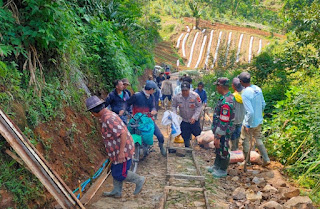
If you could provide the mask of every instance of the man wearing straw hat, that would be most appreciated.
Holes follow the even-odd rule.
[[[130,171],[131,161],[134,154],[134,146],[132,137],[129,132],[127,128],[123,122],[117,114],[105,108],[105,103],[96,96],[92,96],[86,100],[87,111],[91,111],[92,115],[99,119],[102,125],[102,129],[101,129],[103,141],[107,152],[111,162],[111,172],[113,179],[113,190],[110,192],[104,192],[103,195],[104,196],[119,198],[121,197],[123,181],[131,182],[136,184],[134,195],[140,193],[145,182],[145,177],[142,177],[137,174]]]

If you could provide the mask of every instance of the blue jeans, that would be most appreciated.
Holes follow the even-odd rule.
[[[236,124],[235,127],[235,129],[231,136],[231,150],[233,151],[238,150],[239,147],[238,147],[240,135],[241,133],[242,124]]]
[[[155,127],[154,131],[154,135],[157,137],[159,144],[162,143],[163,145],[164,141],[164,137],[159,128],[154,121],[154,129]]]
[[[235,127],[235,129],[231,136],[231,140],[239,139],[240,137],[242,124],[236,124]]]

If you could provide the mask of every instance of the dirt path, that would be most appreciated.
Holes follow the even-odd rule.
[[[212,165],[215,155],[212,149],[202,149],[197,144],[194,148],[197,161],[200,167],[202,173],[205,177],[205,187],[207,191],[210,207],[215,208],[230,209],[253,208],[313,208],[310,198],[299,194],[304,192],[285,179],[281,172],[283,166],[277,162],[273,162],[267,168],[263,168],[259,165],[250,166],[247,173],[243,173],[243,166],[236,164],[231,164],[228,169],[228,177],[221,179],[214,179],[211,174],[206,169],[207,166]],[[154,151],[143,161],[139,163],[137,174],[147,177],[147,180],[142,192],[136,197],[133,197],[134,185],[129,183],[125,183],[121,199],[107,198],[101,196],[103,192],[112,190],[112,177],[110,176],[86,208],[91,209],[111,209],[158,208],[166,185],[166,158],[160,155],[157,139],[154,137]],[[198,192],[184,192],[170,191],[165,208],[176,209],[184,208],[197,209],[205,208],[203,196]],[[191,162],[190,155],[183,158],[178,157],[174,154],[169,154],[169,168],[178,173],[182,173],[190,175],[195,175],[195,169]],[[176,180],[169,184],[181,187],[201,187],[199,182],[184,180]],[[160,109],[157,122],[164,136],[166,141],[169,137],[166,127],[161,124],[161,119],[164,111]],[[177,74],[172,74],[172,82],[176,87]],[[207,121],[205,129],[211,127]],[[270,204],[266,206],[262,205]]]

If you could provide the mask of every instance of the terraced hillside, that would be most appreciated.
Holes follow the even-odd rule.
[[[185,18],[185,27],[178,27],[176,34],[172,35],[170,41],[161,42],[157,46],[155,50],[157,64],[169,64],[175,66],[177,65],[177,60],[181,57],[179,64],[179,69],[201,69],[205,68],[210,69],[215,68],[220,60],[224,63],[230,61],[234,62],[247,63],[251,62],[254,57],[260,54],[267,45],[276,38],[279,39],[283,39],[283,36],[279,34],[272,34],[268,32],[256,29],[221,24],[217,23],[213,24],[207,21],[200,21],[200,29],[193,29],[192,19],[188,18]],[[182,59],[184,63],[180,63]]]

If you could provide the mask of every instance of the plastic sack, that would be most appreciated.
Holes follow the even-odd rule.
[[[209,143],[214,141],[214,135],[212,131],[210,130],[206,131],[202,131],[201,134],[201,135],[198,136],[197,139],[198,144],[209,144]]]
[[[244,159],[243,151],[241,150],[235,150],[237,151],[232,151],[228,152],[230,153],[230,163],[233,163],[242,162],[246,159]],[[255,151],[251,151],[250,154],[250,162],[255,163],[259,163],[260,161],[260,156],[261,158],[260,154]]]
[[[171,127],[171,131],[172,137],[175,137],[180,135],[181,134],[181,130],[180,125],[182,121],[182,118],[178,115],[175,113],[171,111],[167,110],[168,111],[165,111],[161,121],[163,125],[170,125]]]
[[[138,129],[140,132],[142,139],[143,142],[148,145],[153,145],[154,126],[154,123],[152,119],[146,115],[141,113],[136,113],[133,118],[131,118],[128,125],[128,129],[131,134],[136,134],[138,133],[133,133],[133,128],[132,130],[131,125],[134,125],[138,120],[139,127],[138,125]]]

